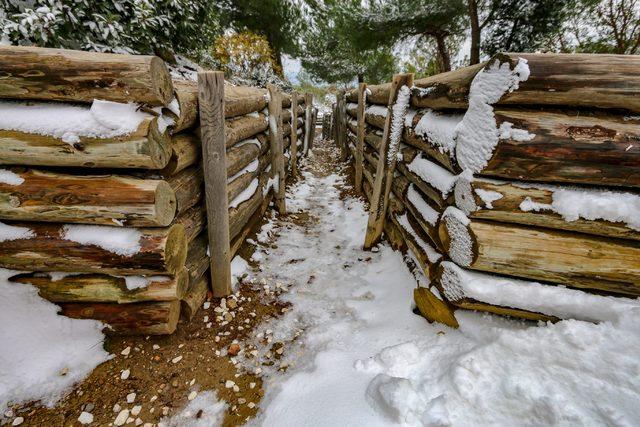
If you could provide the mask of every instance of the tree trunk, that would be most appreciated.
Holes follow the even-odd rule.
[[[481,30],[478,17],[478,9],[476,0],[467,0],[469,17],[470,18],[471,34],[470,60],[469,65],[479,64],[480,60],[480,48]]]
[[[440,72],[446,72],[451,71],[451,63],[450,54],[448,48],[446,44],[446,39],[448,34],[439,32],[434,35],[434,37],[436,40],[440,66]]]

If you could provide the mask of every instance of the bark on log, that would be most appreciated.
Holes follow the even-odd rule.
[[[161,176],[171,176],[200,161],[201,151],[201,143],[199,138],[197,135],[189,133],[182,133],[171,136],[171,156],[165,168],[160,171]]]
[[[175,188],[163,180],[145,179],[113,175],[74,175],[24,168],[13,168],[8,169],[24,181],[19,186],[0,182],[0,218],[12,220],[111,225],[123,224],[127,226],[166,226],[170,224],[176,213],[177,202]]]
[[[184,266],[187,252],[187,243],[184,227],[178,224],[162,228],[137,228],[139,251],[130,255],[126,252],[119,254],[94,244],[85,244],[63,238],[66,227],[86,227],[40,223],[16,223],[11,226],[24,227],[25,231],[24,238],[0,241],[0,267],[17,270],[44,271],[57,271],[103,273],[118,275],[175,274]],[[118,228],[104,226],[102,230],[105,235],[104,240],[108,239],[110,233],[126,231]],[[76,229],[79,233],[84,229]]]
[[[273,193],[268,193],[263,199],[261,204],[256,214],[252,215],[247,223],[238,234],[232,239],[231,246],[232,259],[235,257],[243,243],[252,231],[257,231],[258,226],[261,222],[268,207],[273,198]]]
[[[95,98],[122,103],[134,102],[157,106],[167,105],[173,97],[173,87],[169,72],[165,64],[160,58],[153,56],[130,55],[32,47],[0,46],[0,98],[86,102],[91,103]]]
[[[509,224],[496,223],[473,219],[465,221],[461,211],[458,216],[451,208],[443,214],[440,226],[440,238],[446,251],[456,264],[473,269],[562,284],[573,287],[591,289],[630,295],[640,295],[640,243],[636,241],[612,239],[549,229],[532,228]]]
[[[226,154],[227,158],[227,176],[229,179],[244,169],[261,155],[268,151],[269,147],[268,138],[265,134],[259,134],[256,138],[258,143],[250,142],[243,142],[227,150]]]
[[[175,194],[176,206],[176,215],[180,215],[190,208],[195,205],[201,200],[203,193],[203,173],[200,166],[193,166],[171,177],[166,180],[169,185]]]
[[[166,108],[164,113],[168,115],[174,119],[174,123],[172,127],[172,132],[176,134],[184,130],[193,128],[197,126],[198,112],[198,105],[197,82],[177,79],[173,81],[174,89],[174,98],[178,105],[179,114]]]
[[[208,237],[205,229],[194,239],[189,243],[188,250],[188,255],[186,264],[186,268],[188,275],[188,281],[189,285],[193,284],[203,276],[209,268],[209,258],[207,254],[208,246]]]
[[[92,319],[99,320],[111,327],[105,331],[109,334],[120,335],[163,335],[173,333],[176,329],[180,314],[180,300],[175,300],[170,302],[151,302],[128,304],[91,303],[61,303],[61,314],[75,319]]]
[[[528,199],[534,203],[551,207],[555,191],[563,190],[563,187],[551,186],[534,186],[504,181],[489,180],[481,178],[470,180],[466,177],[462,176],[456,181],[455,194],[456,205],[469,216],[474,218],[571,231],[608,237],[640,240],[640,231],[632,228],[621,222],[613,222],[601,219],[590,220],[580,218],[573,220],[566,220],[560,215],[549,209],[533,210],[526,211],[520,208],[521,204]],[[489,195],[490,200],[487,204],[479,195]],[[639,197],[637,194],[625,193],[632,196]]]
[[[232,201],[244,191],[253,180],[261,175],[261,174],[266,168],[270,162],[269,156],[265,153],[259,157],[257,166],[255,170],[246,172],[235,178],[235,179],[228,183],[228,200]]]
[[[227,149],[234,146],[239,142],[253,137],[258,134],[267,130],[268,126],[268,121],[266,116],[260,112],[254,115],[247,115],[235,118],[225,120],[225,136]]]
[[[172,152],[168,132],[160,133],[157,126],[157,119],[150,117],[142,122],[138,129],[131,134],[125,136],[105,139],[89,138],[81,137],[79,142],[71,145],[53,137],[6,130],[0,130],[0,164],[8,164],[102,168],[163,169],[168,163]]]
[[[164,276],[137,276],[129,277],[100,274],[71,274],[60,278],[55,275],[44,273],[32,273],[20,274],[10,278],[11,282],[30,284],[37,288],[40,296],[52,302],[58,303],[65,302],[76,302],[113,303],[122,304],[149,301],[171,301],[183,298],[189,285],[189,278],[187,270],[183,267],[174,277]],[[145,286],[132,289],[127,288],[127,280],[146,281]]]
[[[189,285],[189,288],[181,302],[181,317],[186,321],[191,321],[197,312],[202,306],[206,299],[209,289],[209,280],[208,275],[205,274],[193,283]]]

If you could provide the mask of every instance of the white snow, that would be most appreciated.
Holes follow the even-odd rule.
[[[442,256],[435,248],[421,238],[416,232],[413,228],[409,221],[406,213],[403,215],[398,217],[398,222],[413,238],[426,255],[428,259],[431,263],[435,263],[440,260]]]
[[[249,172],[254,172],[258,169],[259,165],[259,161],[256,157],[256,159],[246,166],[241,170],[232,176],[227,179],[227,182],[230,183],[239,177]]]
[[[15,186],[21,185],[25,180],[17,174],[9,170],[3,169],[0,168],[0,183]]]
[[[439,217],[439,213],[426,202],[416,189],[414,184],[413,183],[409,185],[407,192],[407,198],[410,203],[416,208],[421,215],[429,224],[433,226],[436,224]]]
[[[124,104],[95,99],[91,106],[56,103],[20,102],[0,101],[0,130],[10,130],[55,137],[69,144],[78,143],[81,137],[96,138],[110,138],[126,135],[135,131],[139,126],[150,114],[138,110],[138,105],[133,103]]]
[[[271,320],[260,330],[272,329],[272,342],[288,342],[282,359],[274,367],[262,366],[267,391],[254,425],[273,426],[387,426],[397,424],[411,426],[560,425],[637,425],[640,421],[640,364],[637,355],[640,350],[640,316],[635,309],[620,312],[620,319],[596,324],[574,320],[539,325],[461,310],[455,313],[460,326],[458,330],[430,323],[412,313],[412,293],[416,283],[398,253],[381,243],[375,253],[361,251],[368,216],[361,201],[340,197],[341,175],[317,176],[303,169],[304,179],[287,191],[290,211],[303,210],[314,219],[305,229],[286,218],[270,221],[261,234],[261,242],[270,234],[276,239],[258,248],[265,271],[252,273],[259,280],[278,281],[291,286],[284,298],[294,305],[280,318]],[[535,300],[559,306],[560,301],[545,301],[545,295],[535,295]],[[614,311],[600,303],[601,316]],[[285,373],[275,373],[280,364],[289,364]],[[258,344],[259,356],[271,347]],[[256,367],[247,361],[250,370]]]
[[[231,265],[232,285],[235,287],[239,282],[240,278],[246,273],[249,268],[247,261],[239,255],[237,255],[232,259]]]
[[[415,157],[411,163],[407,164],[407,168],[416,174],[426,182],[442,193],[443,198],[447,198],[450,192],[452,191],[456,181],[456,176],[446,169],[437,164],[426,159],[419,154]]]
[[[132,228],[127,228],[92,225],[72,225],[66,224],[61,231],[61,238],[67,240],[73,241],[81,244],[94,245],[116,254],[129,257],[139,252],[141,248],[140,241],[142,235],[139,230]]]
[[[157,282],[164,282],[172,280],[167,276],[116,276],[124,278],[126,288],[131,291],[132,290],[140,289],[148,287],[150,283]]]
[[[229,202],[229,208],[235,208],[244,202],[250,199],[256,192],[258,190],[259,182],[258,178],[254,178],[250,184],[237,196],[233,200]]]
[[[499,200],[504,197],[501,193],[494,191],[490,191],[482,189],[475,189],[475,192],[480,198],[488,209],[492,209],[493,207],[492,202]]]
[[[31,238],[35,236],[34,232],[30,229],[26,227],[15,226],[7,224],[0,222],[0,242],[9,241],[14,240],[27,239]]]
[[[366,108],[366,114],[376,115],[377,116],[386,117],[388,113],[388,107],[380,105],[375,105],[375,104]]]
[[[442,214],[442,220],[446,227],[450,241],[449,254],[452,260],[463,266],[469,266],[473,261],[472,240],[467,227],[470,222],[462,211],[452,206],[448,206]]]
[[[499,138],[504,140],[508,139],[512,139],[516,141],[529,141],[535,138],[536,135],[531,133],[524,129],[514,129],[512,123],[506,121],[501,124],[499,130]]]
[[[59,307],[41,298],[38,294],[37,288],[21,283],[11,283],[8,278],[22,272],[0,269],[0,335],[0,407],[0,413],[4,413],[8,405],[40,400],[44,405],[52,405],[98,365],[111,357],[102,348],[103,336],[102,331],[103,326],[99,321],[71,319],[57,314]]]
[[[463,120],[464,115],[459,113],[448,113],[436,112],[430,109],[425,111],[414,129],[415,134],[425,138],[441,152],[453,155],[455,147],[455,134],[456,126]]]
[[[179,413],[168,419],[163,419],[158,425],[158,427],[209,427],[222,425],[227,407],[226,402],[219,400],[215,391],[205,391],[200,393]]]
[[[500,60],[496,60],[476,75],[471,84],[469,96],[469,107],[462,120],[455,129],[456,151],[456,157],[459,164],[462,168],[477,172],[483,169],[492,155],[494,149],[502,135],[506,137],[514,136],[524,141],[533,138],[522,130],[514,129],[507,125],[498,129],[495,118],[492,105],[499,101],[503,95],[517,89],[520,82],[528,80],[529,74],[529,68],[525,59],[520,58],[512,71],[508,62],[500,64]]]
[[[579,290],[567,288],[563,286],[545,285],[540,283],[487,274],[463,269],[451,262],[445,260],[442,264],[444,271],[442,284],[444,288],[445,295],[453,301],[466,297],[490,304],[527,310],[563,318],[567,318],[595,322],[614,322],[619,321],[630,313],[640,313],[640,300],[590,294]]]
[[[613,222],[622,222],[632,229],[640,231],[640,197],[636,194],[597,189],[564,188],[556,186],[540,186],[533,185],[529,187],[547,189],[553,191],[551,204],[547,204],[535,202],[528,197],[518,206],[524,212],[546,210],[558,213],[567,221],[571,222],[580,218],[588,220],[594,220],[601,219]]]
[[[408,86],[403,85],[398,92],[396,101],[392,108],[392,116],[387,162],[390,164],[395,161],[398,153],[398,149],[404,128],[404,121],[407,108],[408,108],[411,94]]]

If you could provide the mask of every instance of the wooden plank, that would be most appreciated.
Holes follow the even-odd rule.
[[[291,96],[291,137],[291,170],[294,177],[299,175],[297,160],[298,152],[297,141],[298,137],[297,133],[298,115],[298,93],[294,91]]]
[[[198,88],[199,110],[202,138],[202,153],[205,188],[205,194],[210,254],[210,269],[212,290],[215,297],[224,297],[232,292],[231,281],[227,184],[226,151],[224,110],[224,74],[220,72],[200,72],[198,76]]]
[[[272,160],[272,165],[271,178],[277,180],[277,188],[275,192],[275,203],[279,213],[283,214],[286,213],[285,191],[285,178],[284,158],[283,141],[282,104],[281,93],[277,87],[269,84],[268,88],[270,99],[268,107],[269,111],[269,133],[271,146]]]
[[[308,156],[308,152],[311,144],[309,139],[311,135],[312,117],[312,102],[313,98],[311,93],[305,93],[305,122],[304,120],[305,128],[303,151],[304,157]]]
[[[361,193],[362,189],[363,156],[365,133],[365,120],[364,113],[366,105],[366,83],[360,83],[357,92],[358,98],[357,121],[357,138],[355,162],[355,190]]]
[[[399,147],[401,133],[397,135],[398,141],[392,141],[392,125],[394,121],[403,125],[406,109],[401,108],[399,112],[394,112],[400,90],[409,90],[413,84],[413,74],[399,74],[394,76],[388,104],[386,122],[382,140],[380,145],[379,158],[377,168],[370,213],[365,238],[364,249],[367,250],[374,246],[380,239],[383,231],[391,186],[396,163],[396,152]]]
[[[155,56],[130,55],[20,46],[0,46],[0,98],[82,102],[90,103],[95,99],[125,103],[135,102],[156,106],[168,105],[173,96],[173,88],[171,78],[164,61]]]
[[[312,119],[311,130],[309,140],[309,150],[312,150],[314,144],[316,132],[316,126],[318,110],[317,108],[313,107],[312,110]]]
[[[439,228],[440,238],[444,248],[454,262],[460,266],[472,269],[561,284],[573,287],[597,290],[636,296],[640,294],[640,242],[631,240],[614,239],[556,230],[530,227],[465,218],[463,213],[449,207],[443,214]]]

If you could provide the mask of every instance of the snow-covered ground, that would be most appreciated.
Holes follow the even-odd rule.
[[[457,311],[460,330],[429,323],[412,312],[412,290],[415,284],[399,253],[382,243],[374,253],[361,251],[367,219],[364,203],[354,198],[340,199],[339,187],[345,185],[343,176],[321,174],[308,167],[302,180],[288,194],[288,211],[309,213],[311,223],[296,225],[296,218],[273,221],[265,226],[258,240],[265,242],[254,255],[264,270],[253,274],[253,278],[279,282],[291,286],[286,296],[293,306],[284,316],[263,326],[263,331],[275,341],[291,342],[280,364],[262,371],[266,378],[266,393],[255,425],[274,426],[371,426],[397,424],[418,425],[638,425],[640,418],[640,317],[634,309],[617,321],[594,324],[576,320],[537,326],[484,314]],[[286,374],[275,371],[286,364]]]

